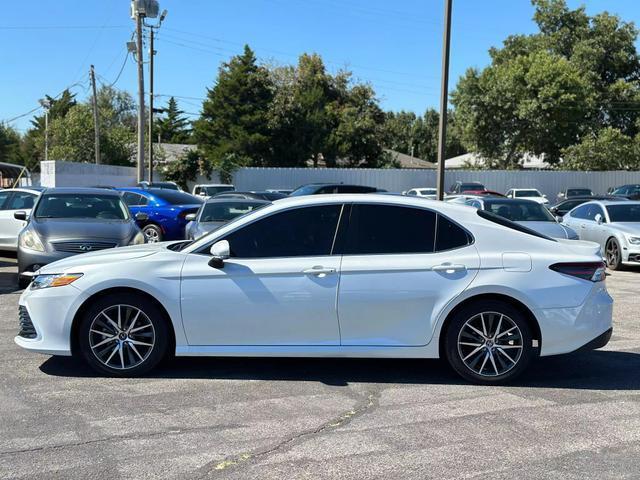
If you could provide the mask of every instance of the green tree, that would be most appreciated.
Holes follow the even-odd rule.
[[[164,179],[175,182],[179,185],[186,191],[188,191],[188,182],[195,181],[198,175],[210,176],[212,171],[211,163],[204,159],[197,150],[191,150],[175,161],[167,163],[163,171]]]
[[[210,162],[215,166],[219,165],[227,154],[234,153],[249,165],[256,166],[267,165],[270,157],[270,137],[268,123],[268,113],[273,94],[268,72],[265,68],[257,65],[255,55],[249,47],[245,46],[244,53],[234,57],[220,67],[216,85],[208,90],[207,97],[203,104],[201,117],[194,122],[194,136],[199,148]]]
[[[170,96],[165,109],[165,115],[156,121],[156,129],[162,142],[169,143],[189,143],[191,138],[191,133],[189,127],[189,122],[184,116],[184,112],[179,109],[176,99]]]
[[[612,127],[606,127],[594,135],[585,136],[581,142],[565,149],[563,153],[563,167],[568,169],[579,170],[640,170],[640,141],[638,137],[633,138]]]
[[[3,162],[17,164],[23,164],[24,161],[20,147],[21,147],[21,138],[19,133],[10,126],[0,123],[0,162]]]
[[[102,87],[97,94],[97,98],[100,126],[100,145],[102,162],[107,164],[130,165],[133,151],[135,116],[135,105],[130,95],[126,92],[119,91],[109,87]],[[91,99],[84,103],[78,104],[71,107],[64,117],[57,118],[50,122],[50,159],[83,162],[93,162],[95,157],[94,126]]]
[[[534,18],[540,31],[532,35],[515,35],[506,39],[502,48],[490,49],[492,63],[481,71],[470,69],[460,80],[450,99],[456,110],[458,125],[465,146],[491,160],[489,166],[517,168],[524,153],[542,155],[551,164],[560,162],[564,151],[585,139],[598,138],[601,130],[611,127],[632,138],[638,133],[638,118],[640,112],[636,107],[640,101],[640,65],[635,45],[637,30],[633,25],[605,12],[594,16],[588,16],[583,8],[569,9],[564,0],[532,0],[535,10]]]

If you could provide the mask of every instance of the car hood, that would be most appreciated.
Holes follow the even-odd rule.
[[[132,220],[124,221],[120,220],[68,219],[34,219],[29,225],[35,229],[40,237],[45,241],[64,239],[124,239],[130,237],[133,233],[135,228]]]
[[[606,225],[609,227],[616,230],[626,234],[635,235],[640,235],[640,222],[613,222]]]
[[[84,253],[80,255],[75,255],[46,265],[40,269],[39,273],[60,273],[71,272],[74,268],[83,266],[89,264],[93,265],[102,264],[108,264],[124,262],[148,256],[156,253],[165,250],[167,245],[176,242],[160,242],[155,243],[113,248],[94,252]]]
[[[218,229],[219,228],[227,223],[228,222],[199,222],[197,226],[198,230],[204,233],[208,233]]]
[[[569,237],[567,228],[558,223],[549,221],[527,221],[523,222],[516,222],[537,232],[552,238],[566,239]]]

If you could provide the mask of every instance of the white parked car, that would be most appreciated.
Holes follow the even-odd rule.
[[[80,255],[44,266],[19,301],[21,331],[14,341],[25,349],[53,355],[78,355],[96,369],[108,375],[132,376],[150,371],[171,349],[178,356],[242,356],[444,358],[467,380],[487,384],[503,383],[519,375],[536,358],[606,345],[612,333],[612,299],[606,291],[604,266],[596,243],[550,239],[490,213],[466,207],[389,195],[344,194],[291,197],[254,211],[197,240],[134,246]]]
[[[563,224],[572,228],[578,233],[580,239],[596,242],[600,245],[610,269],[617,270],[626,265],[640,265],[640,201],[630,201],[593,201],[579,205],[564,215]]]
[[[18,235],[27,223],[25,220],[21,220],[14,218],[15,211],[24,211],[29,214],[37,199],[43,189],[39,187],[23,187],[21,188],[16,188],[0,190],[0,250],[4,250],[17,251]]]
[[[511,189],[506,192],[505,196],[508,198],[512,198],[525,199],[537,202],[537,203],[545,205],[549,204],[549,201],[546,196],[536,189],[528,188],[530,189]]]
[[[194,186],[192,194],[204,197],[212,197],[220,193],[231,191],[235,191],[235,186],[231,184],[199,184]]]
[[[403,193],[408,196],[415,196],[422,197],[430,199],[437,199],[437,188],[413,188]]]

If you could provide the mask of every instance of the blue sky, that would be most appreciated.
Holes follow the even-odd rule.
[[[320,53],[332,72],[344,66],[353,71],[355,78],[372,83],[385,109],[422,111],[438,104],[440,76],[443,0],[187,0],[160,0],[160,6],[170,11],[156,41],[156,89],[161,105],[171,94],[176,96],[183,110],[197,115],[207,87],[213,84],[219,63],[240,52],[244,43],[249,43],[261,61],[279,64],[293,63],[302,52]],[[4,2],[0,25],[0,121],[6,121],[37,107],[37,100],[45,94],[56,95],[67,86],[78,83],[72,90],[82,99],[88,95],[88,68],[93,62],[101,83],[112,83],[124,65],[116,86],[136,94],[136,66],[130,57],[125,64],[125,45],[134,30],[127,0],[31,0],[27,2]],[[453,0],[451,67],[450,89],[454,87],[458,77],[470,66],[483,67],[488,61],[487,48],[499,45],[508,34],[534,32],[533,9],[528,0]],[[585,3],[589,14],[608,10],[640,25],[639,0],[568,0],[572,8]],[[29,127],[30,115],[10,123],[22,132]]]

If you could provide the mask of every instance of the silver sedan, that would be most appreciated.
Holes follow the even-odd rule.
[[[619,269],[624,265],[640,265],[640,201],[593,201],[578,206],[566,214],[563,219],[563,224],[576,230],[581,240],[588,240],[600,244],[604,252],[608,267],[613,270]]]

